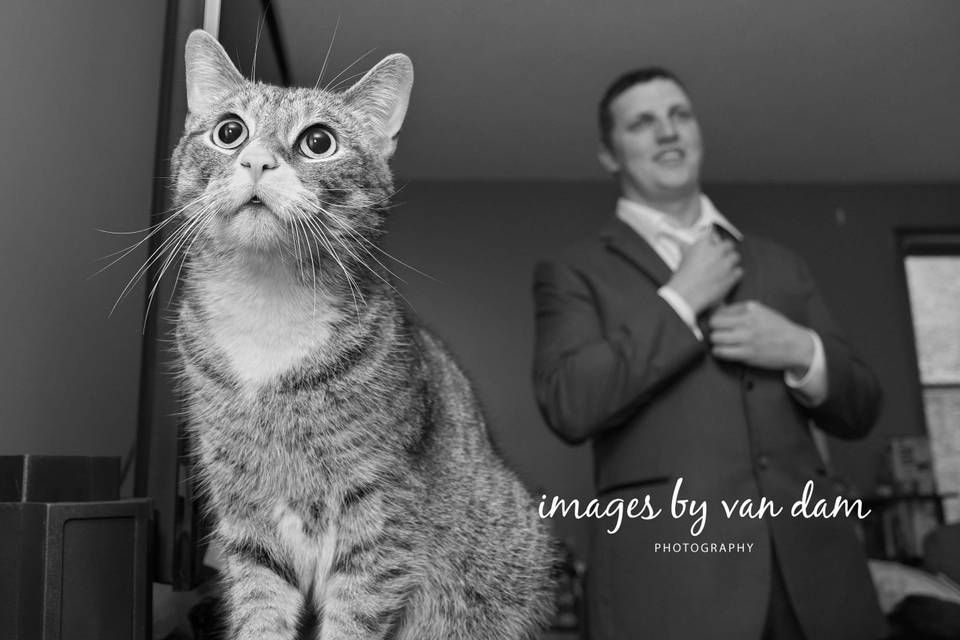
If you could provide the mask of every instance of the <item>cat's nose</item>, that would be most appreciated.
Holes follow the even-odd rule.
[[[263,147],[255,144],[250,144],[242,153],[239,159],[241,166],[249,170],[254,183],[258,182],[265,171],[275,169],[280,165],[275,154]]]

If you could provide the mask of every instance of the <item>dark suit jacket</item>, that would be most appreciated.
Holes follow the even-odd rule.
[[[825,431],[842,438],[863,437],[875,422],[881,394],[876,380],[839,334],[803,261],[777,244],[748,236],[738,247],[745,276],[727,300],[757,300],[818,333],[825,349],[829,385],[827,401],[811,411],[798,404],[785,385],[782,373],[716,360],[656,290],[671,278],[671,271],[648,244],[624,223],[615,218],[593,239],[555,261],[539,263],[535,271],[536,341],[534,378],[537,400],[550,427],[569,443],[592,440],[597,493],[602,499],[650,497],[664,512],[654,521],[626,520],[620,532],[608,535],[609,521],[598,522],[591,551],[589,592],[592,638],[760,638],[770,587],[772,542],[794,607],[809,640],[882,638],[886,630],[852,523],[843,519],[797,519],[788,513],[809,479],[815,481],[815,496],[833,501],[838,489],[821,461],[808,428],[809,418]],[[671,518],[670,506],[675,480],[684,478],[680,497],[709,501],[706,525],[699,537],[690,533],[692,518]],[[785,512],[773,519],[726,518],[720,500],[771,498]],[[655,543],[753,543],[752,550],[739,553],[667,553],[655,550]]]

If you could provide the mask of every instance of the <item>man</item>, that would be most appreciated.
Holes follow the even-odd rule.
[[[588,585],[591,639],[672,638],[803,638],[807,640],[877,639],[887,632],[851,521],[790,516],[790,508],[812,479],[815,499],[834,501],[836,489],[813,443],[807,420],[841,439],[863,437],[876,419],[881,395],[875,378],[840,336],[803,261],[779,245],[741,234],[700,191],[701,132],[682,83],[664,69],[642,69],[620,77],[601,100],[602,165],[618,179],[621,195],[615,214],[597,238],[567,252],[560,260],[538,264],[535,275],[536,339],[534,374],[538,403],[551,428],[570,443],[593,441],[596,489],[601,500],[649,498],[663,512],[653,520],[626,520],[620,532],[608,534],[609,523],[599,521],[592,546]],[[757,506],[764,496],[785,510],[776,518],[726,517],[720,501],[749,500]],[[670,503],[679,479],[678,499],[706,501],[708,509],[701,531],[688,512],[675,518]],[[672,551],[682,542],[708,543],[698,551]]]

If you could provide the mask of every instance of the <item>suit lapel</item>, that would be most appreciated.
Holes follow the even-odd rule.
[[[601,236],[610,250],[632,264],[643,272],[659,287],[665,285],[673,275],[672,271],[650,244],[619,218],[614,217],[601,229]],[[725,238],[733,241],[740,255],[744,275],[740,283],[734,287],[725,300],[729,303],[748,299],[755,297],[760,277],[755,264],[749,241],[741,242],[721,227],[716,226],[717,231]]]
[[[752,245],[748,239],[735,244],[740,256],[740,265],[743,270],[743,275],[739,283],[730,291],[725,300],[727,304],[753,299],[758,299],[758,294],[762,277],[752,251]]]
[[[632,264],[643,272],[655,283],[658,288],[666,283],[672,275],[672,271],[651,246],[629,226],[618,218],[614,217],[601,229],[601,236],[610,250]]]

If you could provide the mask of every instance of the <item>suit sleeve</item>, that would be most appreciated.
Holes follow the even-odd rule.
[[[634,319],[626,321],[608,334],[604,330],[591,289],[582,275],[569,266],[553,263],[539,263],[536,268],[534,278],[536,325],[534,364],[534,388],[539,407],[549,426],[568,443],[577,443],[622,424],[666,384],[705,356],[706,348],[668,303],[654,293],[650,297],[650,307]]]
[[[875,376],[843,337],[832,317],[805,263],[797,257],[800,279],[805,299],[808,327],[817,332],[822,342],[826,361],[827,383],[827,395],[824,402],[808,410],[809,415],[820,429],[840,438],[853,439],[864,437],[876,422],[882,403],[882,390]]]

